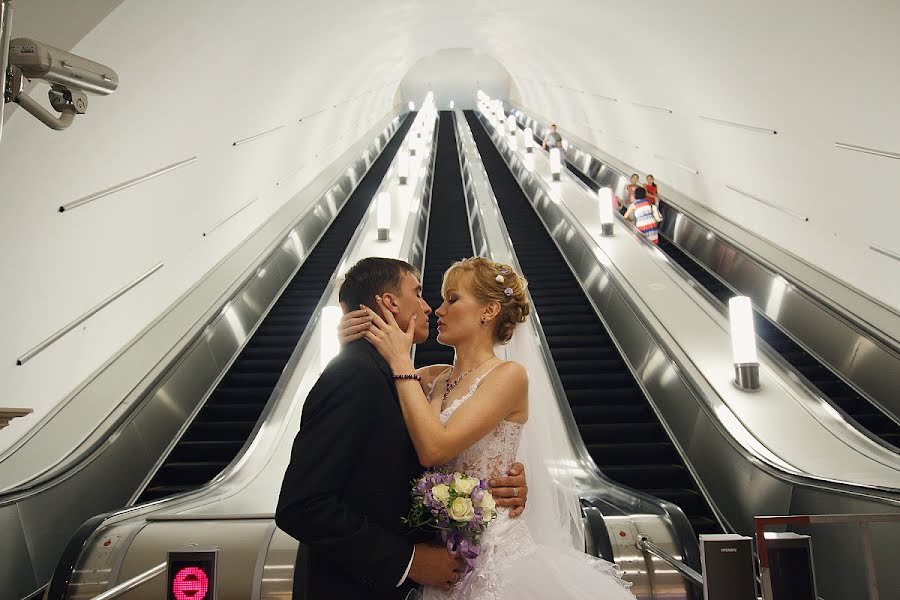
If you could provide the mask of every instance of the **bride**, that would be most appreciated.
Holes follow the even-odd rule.
[[[415,370],[410,358],[415,321],[404,332],[377,296],[378,305],[346,315],[341,325],[354,325],[362,320],[371,324],[350,330],[363,332],[349,338],[365,337],[385,359],[395,375],[419,375],[396,381],[403,416],[421,464],[426,467],[443,466],[481,479],[503,476],[516,460],[522,433],[529,416],[528,374],[518,362],[502,360],[495,355],[495,346],[510,342],[517,324],[525,322],[530,311],[525,280],[509,266],[482,258],[468,258],[453,264],[444,275],[442,290],[443,303],[437,310],[438,342],[455,348],[454,365],[435,365]],[[496,518],[481,538],[482,549],[473,569],[449,592],[426,586],[424,599],[462,599],[495,600],[566,598],[602,600],[635,599],[615,565],[576,550],[570,542],[566,548],[540,543],[523,518],[513,518],[501,507]],[[529,510],[535,494],[550,493],[545,489],[535,489],[534,478],[530,479]],[[539,466],[528,464],[529,472]],[[563,521],[569,515],[555,515]]]

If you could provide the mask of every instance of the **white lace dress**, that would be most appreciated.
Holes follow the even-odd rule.
[[[617,565],[574,550],[562,551],[536,544],[523,520],[509,518],[507,509],[499,508],[497,517],[482,537],[482,551],[472,572],[449,593],[429,586],[423,589],[424,600],[468,599],[477,600],[543,600],[554,599],[635,600],[628,588],[631,584],[622,580]],[[505,421],[446,465],[451,471],[459,471],[478,478],[504,476],[516,458],[523,425],[509,421]],[[485,374],[474,383],[464,395],[449,405],[441,414],[441,421],[445,423],[462,404],[472,398]]]

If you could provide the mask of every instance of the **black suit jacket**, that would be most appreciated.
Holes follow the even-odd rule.
[[[387,364],[369,343],[363,340],[348,344],[323,372],[305,401],[300,427],[284,479],[276,513],[277,526],[302,543],[294,578],[294,598],[402,599],[415,584],[409,580],[399,588],[395,587],[409,564],[415,542],[422,541],[423,535],[410,532],[400,520],[409,512],[411,481],[423,472],[403,421],[396,390]]]

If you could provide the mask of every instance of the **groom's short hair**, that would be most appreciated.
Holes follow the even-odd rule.
[[[399,294],[403,273],[409,273],[421,280],[420,271],[407,262],[397,259],[377,257],[369,257],[359,261],[347,272],[339,290],[339,300],[350,311],[357,310],[361,303],[377,311],[375,296],[388,292]]]

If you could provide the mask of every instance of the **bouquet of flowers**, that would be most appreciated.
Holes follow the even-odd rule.
[[[464,558],[467,564],[467,573],[472,570],[481,549],[479,543],[480,536],[496,516],[496,505],[486,479],[478,479],[458,472],[428,471],[413,482],[412,494],[413,500],[411,510],[404,522],[413,527],[432,527],[440,531],[441,537],[452,555]]]

